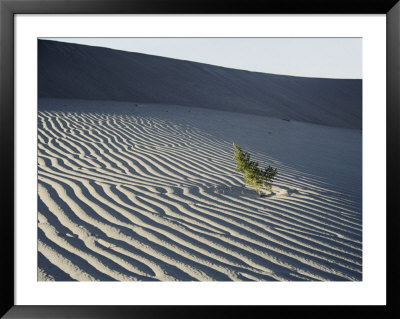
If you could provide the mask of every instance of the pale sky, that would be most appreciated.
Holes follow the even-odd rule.
[[[104,47],[133,52],[137,52],[154,55],[198,62],[238,69],[276,74],[310,77],[360,79],[362,78],[362,38],[356,38],[45,38],[45,39]]]

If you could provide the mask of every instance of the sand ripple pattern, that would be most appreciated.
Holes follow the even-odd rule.
[[[362,279],[361,199],[354,194],[332,187],[315,177],[278,164],[279,174],[272,193],[259,199],[254,191],[243,186],[241,176],[234,172],[232,141],[220,140],[188,123],[184,125],[158,117],[126,113],[39,111],[38,116],[38,280],[117,281],[341,281]],[[267,163],[272,160],[263,154],[255,154],[257,160]]]

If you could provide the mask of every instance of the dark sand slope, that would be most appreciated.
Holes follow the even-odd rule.
[[[132,101],[142,103],[154,103],[171,104],[231,111],[315,123],[324,125],[360,129],[362,125],[362,80],[352,80],[307,78],[267,74],[226,68],[205,64],[97,47],[51,41],[39,40],[38,48],[39,52],[38,78],[39,82],[39,97],[100,100]]]

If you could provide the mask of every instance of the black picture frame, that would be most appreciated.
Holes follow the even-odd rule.
[[[396,245],[399,241],[397,226],[398,203],[395,198],[397,194],[396,182],[399,178],[397,167],[399,162],[398,136],[400,137],[399,115],[400,98],[399,63],[400,51],[400,3],[396,0],[385,1],[381,0],[290,0],[254,2],[250,1],[216,1],[138,0],[53,0],[49,1],[25,0],[0,0],[0,58],[1,62],[0,85],[0,170],[2,186],[1,199],[1,225],[5,225],[0,232],[2,246],[0,315],[6,318],[122,318],[209,317],[246,316],[283,317],[293,315],[297,317],[326,315],[342,318],[352,318],[367,315],[376,318],[400,318],[396,289],[399,280],[395,273]],[[387,184],[387,305],[383,306],[214,306],[22,306],[14,304],[14,144],[14,18],[16,14],[131,14],[221,14],[305,14],[385,14],[387,23],[387,104],[386,108]]]

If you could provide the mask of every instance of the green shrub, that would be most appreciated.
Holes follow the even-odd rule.
[[[250,155],[248,152],[244,152],[239,146],[233,143],[234,151],[234,156],[233,158],[237,164],[235,171],[243,173],[244,181],[245,184],[255,187],[260,197],[262,194],[262,188],[269,190],[272,188],[271,184],[274,178],[277,173],[277,169],[272,167],[269,165],[263,170],[259,168],[259,164],[257,162],[250,160]]]

